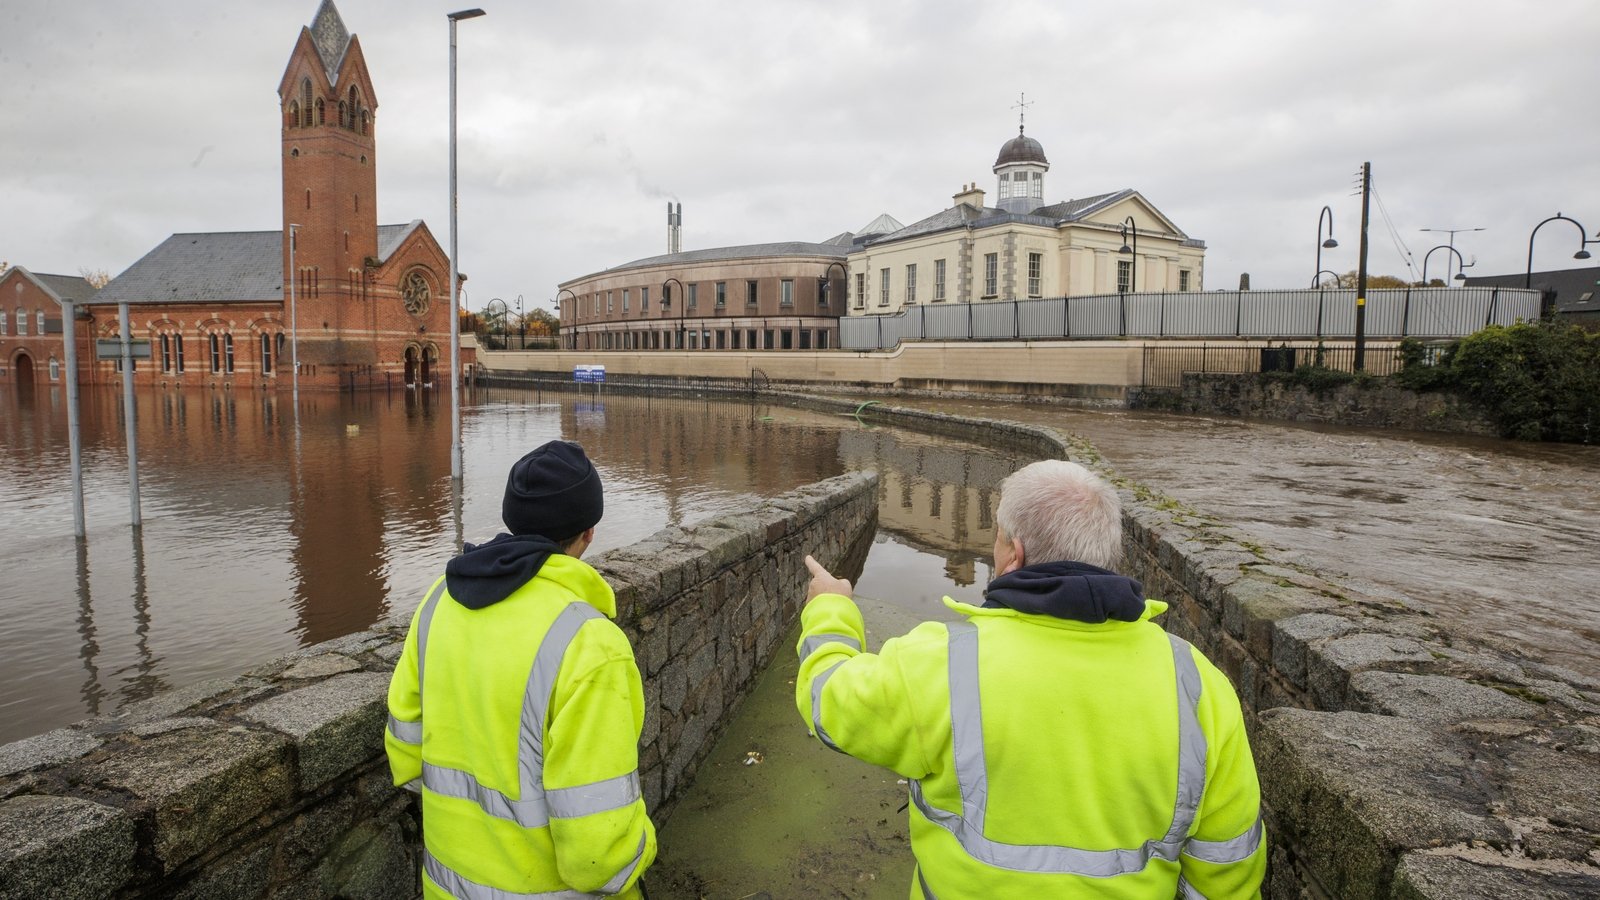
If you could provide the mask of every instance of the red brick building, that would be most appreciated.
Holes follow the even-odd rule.
[[[376,215],[377,95],[357,37],[348,32],[332,0],[323,0],[310,26],[302,28],[278,86],[282,161],[282,227],[271,231],[175,234],[106,285],[88,306],[84,341],[118,335],[117,303],[130,303],[132,336],[151,340],[151,359],[134,366],[137,382],[167,386],[202,385],[227,388],[289,389],[293,358],[298,356],[301,388],[340,389],[443,382],[449,355],[449,260],[423,221],[380,226]],[[117,380],[116,362],[97,362],[86,352],[81,367],[87,383]],[[472,363],[469,347],[463,351],[463,366]]]
[[[83,302],[95,294],[97,290],[82,277],[31,273],[20,265],[0,272],[0,359],[4,364],[0,371],[0,384],[11,382],[26,390],[37,384],[62,382],[65,360],[62,320],[62,301]]]

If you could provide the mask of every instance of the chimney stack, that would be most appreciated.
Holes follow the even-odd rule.
[[[953,196],[954,204],[959,205],[964,203],[980,209],[984,208],[984,191],[978,187],[976,182],[969,184],[964,184],[961,191]]]
[[[668,201],[667,205],[668,241],[668,254],[681,252],[681,203],[676,203],[676,209],[674,203]]]

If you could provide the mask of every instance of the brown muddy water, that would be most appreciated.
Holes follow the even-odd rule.
[[[1519,442],[1477,437],[1238,420],[1226,418],[940,401],[895,401],[901,405],[1045,425],[1083,437],[1120,473],[1246,531],[1261,541],[1299,554],[1304,563],[1380,595],[1398,596],[1490,641],[1557,666],[1600,678],[1600,447]]]
[[[0,391],[0,557],[8,576],[0,587],[0,651],[10,677],[0,681],[0,743],[27,737],[175,687],[236,674],[285,652],[409,614],[459,540],[484,541],[497,532],[505,471],[526,450],[559,436],[583,442],[607,485],[607,509],[593,553],[628,545],[668,525],[691,523],[854,468],[882,471],[882,529],[862,583],[892,583],[901,602],[934,608],[943,593],[975,590],[987,577],[981,556],[992,543],[992,498],[998,481],[1027,460],[950,440],[875,428],[850,418],[750,403],[479,390],[464,408],[465,491],[458,517],[450,485],[448,395],[304,395],[298,439],[287,399],[247,392],[143,391],[137,397],[144,527],[131,529],[120,395],[114,390],[85,392],[82,425],[89,539],[80,545],[72,537],[64,396],[45,385],[26,396]]]

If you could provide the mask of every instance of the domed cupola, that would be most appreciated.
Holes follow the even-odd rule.
[[[998,206],[1005,211],[1024,214],[1045,205],[1043,197],[1043,178],[1049,167],[1049,162],[1039,141],[1025,135],[1019,124],[1019,134],[1002,146],[993,167],[998,179],[997,188]]]

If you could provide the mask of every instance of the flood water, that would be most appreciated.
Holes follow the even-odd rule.
[[[463,418],[465,488],[458,522],[449,476],[448,395],[303,395],[298,438],[288,398],[256,393],[145,391],[137,396],[143,527],[131,529],[120,393],[85,391],[82,414],[88,541],[72,538],[65,403],[60,388],[41,387],[24,399],[9,391],[0,396],[0,558],[8,574],[0,593],[0,653],[10,676],[0,682],[0,743],[27,737],[172,688],[239,673],[285,652],[409,614],[459,540],[482,541],[497,532],[505,472],[522,453],[554,437],[579,440],[594,458],[605,481],[607,514],[598,529],[594,553],[634,543],[668,525],[688,524],[852,469],[881,471],[881,529],[860,586],[911,611],[937,611],[943,593],[972,596],[989,575],[984,557],[993,543],[992,509],[999,480],[1027,460],[956,441],[873,427],[852,418],[735,402],[481,390],[469,398]]]
[[[953,402],[895,401],[904,405],[1046,425],[1084,437],[1120,472],[1212,516],[1237,525],[1259,541],[1295,552],[1301,561],[1326,573],[1345,575],[1350,585],[1426,608],[1459,631],[1533,658],[1600,679],[1600,446],[1515,442],[1491,438],[1250,421],[1227,418]]]

